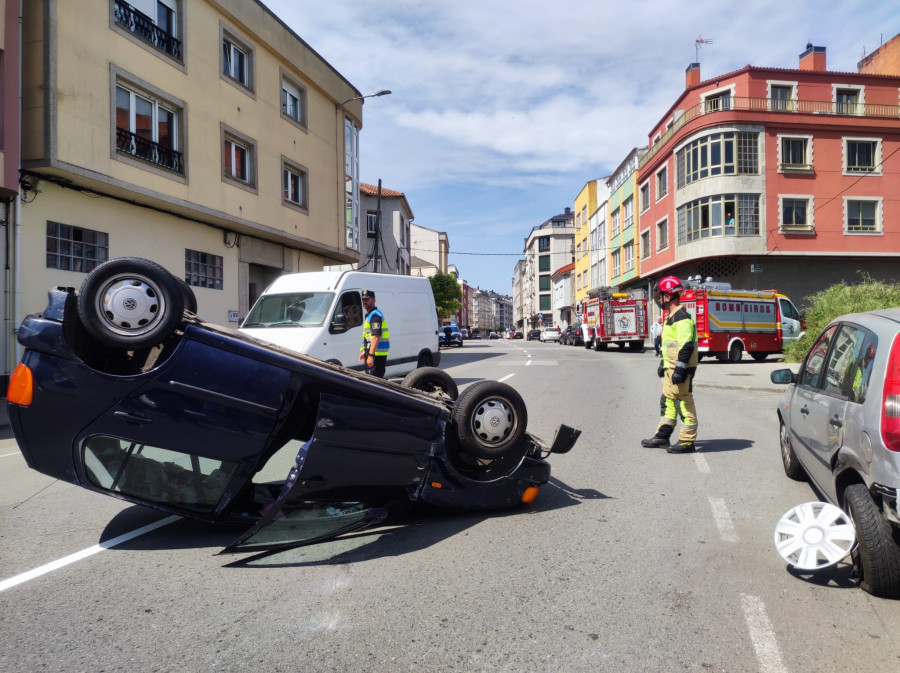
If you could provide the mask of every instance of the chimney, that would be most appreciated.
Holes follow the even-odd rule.
[[[818,71],[823,72],[827,70],[826,65],[826,48],[813,46],[811,43],[808,43],[804,52],[799,55],[799,69],[807,71]]]
[[[700,63],[691,63],[686,70],[685,88],[688,89],[700,83]]]

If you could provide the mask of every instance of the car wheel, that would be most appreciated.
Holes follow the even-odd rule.
[[[858,569],[860,587],[872,595],[887,598],[900,598],[900,543],[897,532],[880,512],[864,484],[852,484],[844,490],[844,505],[853,520],[859,544],[852,554],[854,563]]]
[[[402,380],[401,386],[456,400],[459,396],[458,387],[454,379],[443,370],[432,367],[422,367],[412,371]]]
[[[178,282],[184,301],[184,309],[191,313],[196,314],[198,306],[196,297],[192,289],[183,279],[176,277],[176,281]]]
[[[461,394],[455,405],[451,416],[451,420],[462,449],[473,456],[488,459],[496,459],[502,457],[519,446],[525,435],[527,423],[527,410],[523,400],[517,391],[507,384],[491,381],[480,381],[473,384]]]
[[[804,469],[799,462],[795,453],[792,447],[789,430],[783,421],[780,421],[780,443],[781,453],[784,470],[787,476],[793,480],[802,481],[806,481],[806,474]]]
[[[88,274],[81,287],[78,302],[78,313],[85,328],[92,336],[105,345],[126,350],[137,350],[157,345],[174,332],[182,320],[186,297],[177,279],[163,267],[149,260],[138,258],[117,258],[101,264]]]
[[[764,352],[754,352],[750,354],[754,361],[761,362],[766,360],[768,353]]]
[[[740,362],[742,358],[743,351],[739,343],[734,343],[731,347],[728,353],[728,361],[733,363]]]

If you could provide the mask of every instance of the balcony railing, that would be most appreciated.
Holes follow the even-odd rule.
[[[711,106],[705,101],[684,110],[684,114],[670,126],[667,130],[639,161],[639,169],[647,164],[684,125],[702,116],[737,111],[768,112],[844,116],[890,118],[900,118],[900,106],[896,105],[852,103],[844,102],[797,100],[786,101],[782,99],[739,97],[730,96],[727,106]]]
[[[151,18],[133,7],[123,0],[115,0],[115,19],[116,23],[161,51],[180,61],[182,60],[181,42],[172,35],[156,25]]]
[[[117,128],[117,151],[132,155],[138,158],[180,174],[184,173],[182,153],[166,147],[122,128]]]

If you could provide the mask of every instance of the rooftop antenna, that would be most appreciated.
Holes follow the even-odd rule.
[[[702,45],[713,44],[713,39],[704,39],[701,34],[695,41],[695,62],[699,62],[699,51],[702,47]]]

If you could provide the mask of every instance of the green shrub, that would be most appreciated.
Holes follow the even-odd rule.
[[[900,283],[887,283],[873,279],[862,273],[862,281],[857,284],[838,283],[809,297],[810,304],[804,315],[806,322],[806,334],[785,348],[785,362],[798,362],[803,359],[814,341],[829,322],[840,315],[900,306]]]

